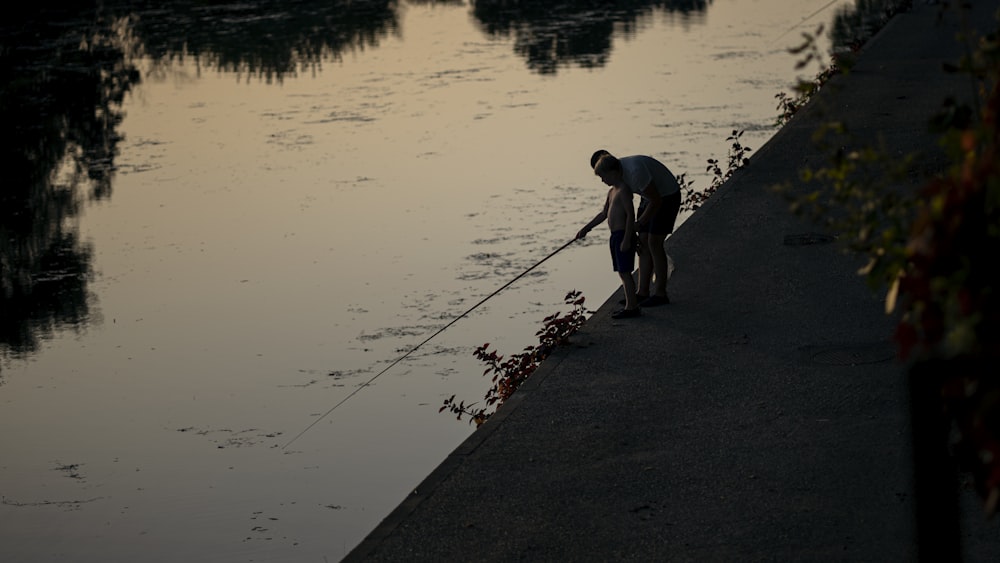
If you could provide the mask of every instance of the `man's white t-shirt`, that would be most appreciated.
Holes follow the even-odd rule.
[[[633,193],[643,195],[643,191],[651,180],[662,198],[680,192],[680,186],[676,179],[666,166],[654,158],[643,155],[623,157],[619,159],[623,170],[623,179],[625,183]]]

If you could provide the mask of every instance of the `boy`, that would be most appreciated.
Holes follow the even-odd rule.
[[[577,239],[585,237],[590,230],[607,219],[610,232],[610,248],[614,271],[619,273],[625,294],[625,308],[614,312],[611,316],[616,319],[639,317],[641,313],[636,294],[636,286],[632,274],[634,267],[635,251],[633,239],[636,231],[635,216],[631,191],[624,182],[621,164],[617,158],[609,155],[596,162],[594,172],[610,188],[602,211],[583,227],[576,235]]]

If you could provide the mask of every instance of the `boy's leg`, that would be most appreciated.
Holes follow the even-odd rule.
[[[619,273],[621,279],[626,301],[625,305],[625,309],[630,310],[635,310],[638,306],[638,299],[636,295],[636,286],[631,272],[621,271]]]

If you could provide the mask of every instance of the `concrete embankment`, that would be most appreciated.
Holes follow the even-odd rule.
[[[873,293],[856,273],[861,259],[843,254],[814,225],[795,217],[771,186],[796,179],[801,167],[822,166],[826,158],[809,140],[822,120],[844,120],[859,140],[884,142],[891,151],[924,153],[912,185],[943,163],[934,137],[927,132],[926,121],[949,95],[970,93],[968,77],[944,74],[941,67],[962,55],[954,36],[959,24],[952,14],[938,21],[938,7],[921,3],[894,18],[867,46],[851,74],[836,77],[806,109],[757,152],[746,167],[667,241],[677,269],[670,283],[671,305],[648,309],[641,318],[617,321],[609,317],[620,295],[612,295],[568,346],[557,350],[501,410],[448,457],[346,560],[352,561],[574,561],[628,559],[650,561],[822,560],[895,561],[916,559],[911,447],[904,370],[894,357],[893,321],[884,314],[882,296]],[[998,523],[983,520],[971,493],[965,493],[962,528],[967,561],[1000,561]],[[992,26],[995,3],[978,3],[971,21]]]

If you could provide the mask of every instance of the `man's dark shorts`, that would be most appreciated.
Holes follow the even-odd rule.
[[[612,231],[610,238],[610,249],[612,258],[613,268],[614,272],[623,272],[630,273],[634,270],[635,248],[633,244],[630,250],[624,252],[620,251],[622,242],[625,239],[626,231]]]
[[[658,211],[646,225],[639,227],[639,232],[660,235],[667,235],[673,232],[676,220],[681,204],[681,193],[679,191],[674,194],[664,197],[660,208]],[[648,200],[643,199],[635,216],[639,217],[645,209]]]

